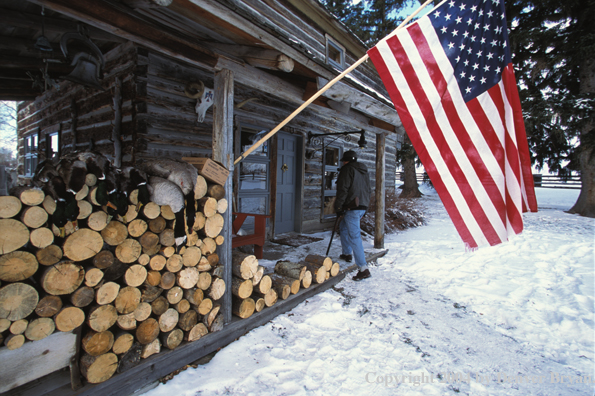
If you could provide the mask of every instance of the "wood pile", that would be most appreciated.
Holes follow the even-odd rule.
[[[220,232],[223,226],[222,214],[228,209],[223,187],[212,185],[199,175],[194,190],[196,215],[193,227],[186,227],[186,242],[177,247],[174,236],[175,217],[169,205],[159,205],[151,201],[141,204],[138,189],[127,196],[126,209],[116,214],[110,212],[109,205],[101,205],[97,196],[98,178],[89,172],[84,179],[84,185],[75,195],[79,210],[75,221],[69,221],[62,227],[56,226],[55,213],[60,202],[37,187],[19,187],[9,196],[0,197],[0,343],[11,349],[17,349],[25,343],[40,340],[57,331],[68,332],[82,326],[80,369],[89,383],[104,382],[117,371],[122,372],[163,348],[174,349],[182,343],[197,340],[206,334],[223,328],[223,319],[220,302],[226,287],[222,276],[223,268],[215,249],[225,241]]]
[[[242,253],[234,253],[232,260],[232,271],[233,275],[231,288],[232,292],[233,314],[243,319],[250,317],[255,312],[259,312],[266,307],[270,307],[276,303],[278,299],[286,299],[292,294],[297,294],[301,288],[308,289],[313,282],[322,283],[339,273],[340,267],[338,263],[333,263],[331,258],[318,255],[309,255],[301,262],[297,263],[289,261],[278,261],[272,273],[264,273],[264,268],[260,266],[255,256]]]

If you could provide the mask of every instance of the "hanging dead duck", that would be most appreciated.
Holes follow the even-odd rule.
[[[149,177],[149,182],[151,193],[150,199],[158,205],[169,205],[175,216],[174,235],[177,252],[181,248],[186,241],[187,237],[184,222],[184,209],[185,207],[184,196],[179,186],[169,180],[156,176]]]
[[[147,173],[147,175],[156,176],[166,179],[176,184],[182,190],[185,201],[187,220],[187,226],[190,230],[194,224],[195,214],[195,202],[194,189],[196,181],[198,177],[198,171],[194,166],[185,162],[178,161],[171,159],[161,158],[137,163],[137,167]]]

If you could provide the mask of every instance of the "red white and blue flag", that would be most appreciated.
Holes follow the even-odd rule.
[[[468,248],[499,244],[523,229],[522,212],[537,211],[530,156],[519,97],[511,61],[503,0],[445,0],[427,15],[384,39],[368,52],[388,91],[410,139],[457,230]]]

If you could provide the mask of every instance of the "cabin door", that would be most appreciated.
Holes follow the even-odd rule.
[[[277,147],[277,173],[275,224],[275,234],[290,232],[295,230],[296,216],[296,194],[297,188],[296,184],[297,174],[297,137],[289,134],[279,133]]]

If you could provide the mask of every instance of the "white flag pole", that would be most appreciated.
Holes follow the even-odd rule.
[[[244,159],[250,154],[259,146],[280,130],[282,128],[309,105],[340,80],[368,59],[369,57],[367,54],[360,59],[329,82],[299,107],[278,125],[257,142],[254,144],[234,161],[234,165],[236,165]],[[423,9],[434,0],[428,0],[423,4],[417,10],[404,20],[388,37],[395,33],[399,29],[405,25]]]

